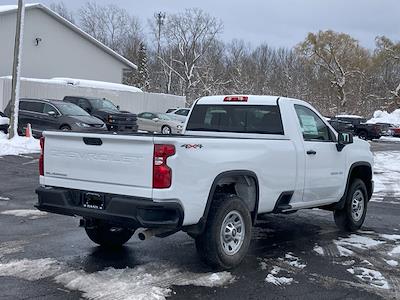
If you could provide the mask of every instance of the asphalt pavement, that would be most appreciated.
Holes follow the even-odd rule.
[[[142,242],[135,236],[120,250],[105,250],[92,243],[86,236],[83,229],[78,227],[79,219],[51,214],[40,214],[33,207],[36,201],[35,189],[38,185],[37,155],[0,157],[0,299],[76,299],[80,298],[103,299],[204,299],[400,299],[400,275],[398,263],[400,263],[400,199],[391,195],[370,201],[365,224],[361,231],[351,235],[339,232],[334,223],[332,213],[314,209],[287,215],[270,215],[259,221],[254,230],[249,253],[239,267],[228,272],[217,272],[202,264],[197,257],[194,242],[187,234],[181,233],[162,239],[154,238]],[[384,142],[372,142],[373,151],[400,151],[400,143]]]

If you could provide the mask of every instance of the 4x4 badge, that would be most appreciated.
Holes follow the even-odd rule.
[[[203,148],[203,145],[201,144],[184,144],[180,146],[183,147],[187,149],[199,149]]]

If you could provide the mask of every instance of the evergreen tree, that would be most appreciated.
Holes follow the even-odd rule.
[[[148,69],[147,52],[146,48],[143,42],[141,42],[139,47],[138,60],[139,60],[136,78],[136,83],[137,87],[145,91],[149,89],[149,78]]]

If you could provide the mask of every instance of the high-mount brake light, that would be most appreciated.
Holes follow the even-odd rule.
[[[247,102],[248,100],[248,96],[226,96],[223,101],[226,102]]]
[[[172,178],[172,172],[171,168],[167,164],[167,158],[171,156],[175,155],[175,146],[168,144],[154,144],[153,167],[153,188],[163,189],[164,188],[168,188],[171,186]]]
[[[44,176],[44,153],[45,139],[46,138],[42,137],[40,139],[40,144],[41,150],[39,160],[39,172],[40,176]]]

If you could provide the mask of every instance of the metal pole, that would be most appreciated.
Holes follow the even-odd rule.
[[[12,75],[12,90],[10,108],[11,106],[9,133],[9,139],[13,138],[16,135],[18,135],[18,114],[19,108],[20,86],[21,60],[22,53],[23,37],[24,16],[25,10],[24,0],[18,0],[18,6],[16,28],[15,40],[14,49],[14,55]]]

